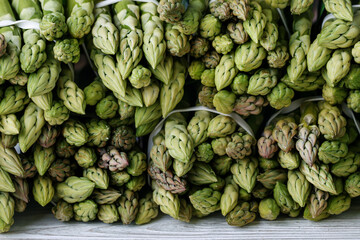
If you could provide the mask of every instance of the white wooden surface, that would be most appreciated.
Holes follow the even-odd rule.
[[[354,201],[350,210],[343,214],[338,216],[334,216],[320,222],[313,222],[298,218],[294,219],[282,217],[275,221],[271,221],[257,220],[248,226],[240,228],[227,225],[225,219],[219,214],[215,214],[203,219],[194,219],[190,224],[181,222],[164,215],[160,216],[149,224],[138,226],[134,225],[124,226],[119,223],[110,225],[99,222],[82,223],[74,221],[67,223],[63,223],[55,219],[48,209],[31,208],[24,214],[15,216],[15,223],[10,232],[5,234],[0,234],[0,239],[59,239],[63,240],[84,239],[165,239],[241,239],[277,239],[281,238],[292,239],[303,239],[307,238],[318,239],[360,239],[360,201]]]

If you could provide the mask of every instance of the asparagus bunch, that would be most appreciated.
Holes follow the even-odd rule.
[[[56,182],[55,191],[57,198],[53,199],[57,204],[51,209],[56,218],[62,221],[69,221],[73,218],[77,221],[89,222],[98,219],[106,223],[113,223],[121,220],[123,224],[131,224],[134,220],[136,224],[145,224],[158,215],[157,206],[146,192],[141,191],[146,183],[146,172],[147,167],[146,156],[136,145],[135,134],[132,123],[125,124],[118,121],[118,117],[108,120],[88,119],[83,123],[72,118],[63,124],[62,137],[57,139],[56,153],[61,160],[54,161],[48,171]]]
[[[355,80],[359,72],[357,65],[359,44],[358,34],[359,13],[354,12],[354,22],[348,22],[339,16],[334,20],[329,20],[313,42],[310,41],[311,15],[308,9],[312,2],[297,3],[291,0],[291,6],[298,6],[297,10],[292,10],[294,14],[293,31],[288,46],[285,29],[280,25],[277,12],[270,3],[262,2],[255,2],[249,5],[247,14],[243,14],[245,21],[236,22],[225,16],[235,14],[230,3],[213,3],[210,7],[210,13],[202,18],[199,29],[199,36],[194,37],[190,42],[190,50],[185,50],[183,41],[176,41],[182,45],[172,49],[182,49],[190,52],[192,59],[188,69],[191,79],[201,81],[198,97],[200,104],[217,110],[224,113],[230,113],[234,111],[245,117],[261,113],[262,109],[268,105],[276,109],[281,109],[290,105],[293,97],[304,92],[313,92],[316,96],[320,90],[325,100],[334,105],[346,101],[349,108],[356,112],[360,112],[358,105],[359,95],[359,87]],[[287,74],[283,74],[285,67]],[[226,28],[221,26],[227,23]],[[182,52],[173,50],[169,52]],[[228,30],[222,33],[222,29]]]
[[[295,217],[301,213],[301,209],[304,208],[303,217],[308,220],[317,221],[327,218],[332,215],[337,215],[349,209],[352,197],[355,197],[353,186],[360,164],[360,156],[352,147],[358,137],[358,133],[352,120],[345,118],[339,108],[326,102],[315,103],[307,102],[301,105],[299,113],[279,117],[265,129],[262,136],[258,141],[258,152],[260,156],[260,166],[264,171],[256,178],[268,191],[270,195],[273,191],[273,197],[262,201],[259,206],[260,216],[265,219],[272,220],[276,219],[280,212]],[[346,188],[347,182],[352,187]]]
[[[113,96],[109,96],[98,103],[97,99],[92,105],[99,105],[98,116],[103,119],[113,118],[118,110],[122,121],[135,114],[136,135],[141,136],[149,134],[160,120],[171,112],[183,98],[187,64],[184,58],[174,58],[170,55],[183,57],[190,49],[189,37],[171,25],[164,25],[158,14],[156,6],[152,3],[144,3],[137,5],[130,0],[118,2],[114,6],[114,22],[112,22],[110,11],[106,8],[96,9],[96,21],[92,31],[93,45],[89,42],[88,46],[91,52],[91,57],[96,67],[100,78],[105,87],[113,91]],[[179,38],[178,33],[184,38],[184,47],[178,46],[174,38]],[[103,114],[100,106],[109,106]],[[166,31],[171,26],[172,31]],[[116,55],[116,60],[111,55]],[[119,44],[120,48],[116,49]]]
[[[150,155],[151,160],[148,168],[148,172],[153,181],[153,200],[159,205],[162,212],[182,221],[188,222],[194,217],[200,218],[220,210],[230,225],[239,226],[244,226],[255,220],[258,210],[258,204],[256,200],[251,200],[251,193],[255,186],[258,173],[258,160],[252,156],[255,139],[251,136],[237,129],[236,124],[232,118],[220,115],[214,116],[208,111],[197,111],[191,119],[187,122],[184,116],[179,113],[173,114],[167,118],[163,129],[154,137]]]
[[[333,105],[339,104],[346,101],[349,108],[356,112],[360,111],[357,105],[359,85],[354,81],[358,73],[357,56],[358,28],[357,23],[360,15],[357,11],[354,16],[354,22],[347,22],[339,17],[334,20],[330,20],[325,23],[324,27],[313,42],[308,47],[308,43],[304,44],[308,49],[308,53],[306,57],[306,61],[302,61],[300,65],[295,64],[295,57],[291,60],[294,64],[294,67],[288,66],[288,74],[283,77],[281,81],[294,90],[299,92],[314,91],[318,89],[322,90],[322,95],[327,102]],[[295,81],[291,79],[291,74],[298,72],[299,74],[301,69],[304,72]],[[303,67],[307,65],[307,70]],[[347,41],[339,41],[341,39],[345,40]]]
[[[286,33],[284,27],[280,25],[278,13],[272,6],[262,2],[254,2],[249,5],[247,1],[243,1],[235,6],[236,1],[230,2],[228,7],[226,3],[214,1],[210,6],[210,14],[205,15],[201,21],[199,29],[200,35],[192,40],[190,54],[193,58],[188,70],[190,77],[194,80],[200,80],[202,89],[197,96],[200,104],[228,114],[233,111],[245,117],[260,114],[263,108],[270,104],[274,108],[279,109],[290,105],[295,92],[280,81],[282,74],[280,70],[285,67],[289,57]],[[241,21],[231,17],[233,15],[237,16]],[[240,5],[244,7],[240,10]]]

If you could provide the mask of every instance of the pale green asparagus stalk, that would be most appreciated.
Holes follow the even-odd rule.
[[[31,73],[35,71],[45,62],[47,57],[46,52],[46,40],[41,35],[39,30],[35,29],[27,29],[29,30],[24,30],[23,34],[24,44],[21,50],[20,57],[21,69],[26,73]],[[40,7],[37,1],[29,0],[13,0],[12,5],[21,20],[28,20],[36,22],[41,22],[42,14]]]
[[[19,156],[14,149],[10,148],[5,148],[1,143],[0,145],[0,165],[3,170],[9,173],[18,177],[24,177],[25,173],[24,169],[23,167]]]
[[[186,126],[186,122],[184,118],[181,114],[172,114],[167,120],[165,124],[165,144],[170,156],[181,162],[188,163],[191,159],[192,154],[194,149],[193,140],[191,136],[188,132]]]
[[[40,24],[40,32],[48,41],[52,41],[56,39],[60,38],[67,32],[68,28],[66,23],[66,19],[64,13],[63,0],[39,0],[43,12],[43,16],[42,20]]]
[[[157,10],[162,21],[166,21],[168,23],[173,23],[177,22],[181,19],[184,12],[185,12],[185,8],[184,3],[182,0],[160,0],[158,5]]]
[[[307,11],[312,4],[313,4],[314,0],[291,0],[290,5],[290,10],[293,15],[299,15]]]
[[[22,152],[26,152],[37,140],[41,134],[42,127],[44,126],[45,122],[44,116],[44,112],[41,108],[37,107],[34,103],[30,103],[26,108],[22,117],[20,121],[21,125],[20,133],[19,136],[19,140],[20,148]]]
[[[19,134],[20,128],[20,123],[15,114],[11,114],[7,115],[2,115],[0,118],[0,132],[7,135],[15,135]]]
[[[7,53],[3,55],[0,59],[0,83],[3,83],[4,80],[8,80],[16,76],[20,69],[19,57],[21,46],[21,34],[18,28],[13,26],[6,27],[0,28],[0,33],[4,36],[7,43]],[[15,17],[10,5],[7,0],[0,0],[0,21],[4,20],[8,20],[15,21]]]
[[[223,55],[222,57],[219,64],[216,66],[215,71],[215,85],[217,90],[219,91],[230,85],[235,77],[238,71],[237,67],[235,65],[235,57],[234,53],[229,53],[231,54]]]
[[[81,38],[90,32],[95,19],[93,12],[94,6],[94,0],[66,0],[66,5],[67,21],[69,32],[73,38]]]
[[[27,84],[27,88],[29,97],[32,97],[42,95],[51,91],[55,88],[61,70],[61,66],[59,61],[54,58],[52,47],[54,46],[52,44],[48,44],[47,49],[47,53],[48,57],[44,64],[35,72],[34,72],[29,75],[29,79]]]
[[[96,20],[92,29],[93,43],[95,47],[99,49],[105,54],[115,55],[118,49],[119,45],[119,31],[115,25],[112,21],[112,18],[109,7],[103,7],[101,8],[95,8],[95,14]]]
[[[103,53],[99,50],[93,49],[91,52],[91,58],[97,68],[97,71],[102,81],[105,86],[106,87],[116,93],[124,97],[125,96],[126,88],[126,82],[122,77],[122,76],[114,59],[110,56]]]
[[[287,72],[289,77],[291,81],[297,80],[303,73],[306,69],[307,65],[306,64],[306,56],[308,52],[310,45],[310,40],[311,22],[308,11],[300,16],[295,16],[293,30],[294,28],[294,32],[290,38],[289,48],[292,59],[290,60],[290,64],[287,68]]]
[[[27,94],[25,87],[18,86],[14,85],[16,86],[11,86],[7,87],[5,91],[1,101],[0,102],[0,115],[5,115],[15,113],[22,111],[29,102],[30,100]]]
[[[165,56],[166,47],[166,43],[164,39],[164,31],[163,22],[161,21],[157,12],[157,6],[153,3],[149,2],[140,5],[141,17],[141,22],[144,35],[143,51],[145,57],[152,68],[155,69]]]
[[[326,65],[322,70],[322,75],[326,82],[330,87],[335,87],[348,73],[350,71],[351,63],[352,58],[350,49],[339,49],[335,51],[334,52],[331,57],[326,64]]]
[[[115,24],[120,30],[120,48],[116,56],[118,65],[118,68],[123,79],[126,79],[130,74],[133,68],[137,66],[141,59],[143,54],[142,50],[143,38],[143,32],[140,25],[139,14],[140,8],[131,0],[125,0],[119,2],[115,4],[114,8],[115,14],[116,14],[114,18]]]
[[[304,72],[300,78],[298,78],[295,82],[291,81],[288,75],[286,75],[280,80],[283,82],[288,86],[297,91],[303,92],[308,91],[313,91],[317,89],[321,88],[325,81],[322,76],[319,72],[310,73],[306,71],[304,71]]]
[[[115,97],[119,100],[119,104],[121,102],[123,102],[131,106],[138,107],[143,107],[143,103],[141,91],[138,89],[128,86],[126,90],[126,93],[124,97],[115,93],[114,92]],[[121,109],[120,110],[121,112]]]
[[[255,1],[251,1],[249,15],[243,25],[245,30],[249,35],[252,40],[256,43],[258,43],[262,36],[267,22],[267,19],[260,4],[259,3]]]
[[[57,40],[53,49],[55,58],[56,59],[66,64],[79,62],[80,58],[80,48],[78,40],[73,38],[68,38],[70,39],[61,39]]]
[[[178,195],[174,194],[173,194],[169,191],[167,191],[160,187],[155,183],[154,184],[154,181],[152,185],[154,189],[153,194],[153,200],[159,207],[160,205],[160,210],[164,213],[169,215],[174,218],[178,218],[179,217],[180,205],[180,201]]]
[[[290,0],[265,0],[265,2],[269,5],[274,8],[278,8],[283,9],[288,5],[289,5]]]
[[[175,26],[169,23],[167,24],[166,25],[165,32],[166,46],[168,50],[169,53],[174,56],[181,57],[190,52],[191,48],[190,42],[189,40],[189,36],[188,36],[181,32],[173,27]]]
[[[353,12],[351,0],[323,0],[326,11],[333,14],[336,18],[351,22],[352,20],[353,22]]]
[[[321,69],[322,67],[326,65],[327,61],[330,59],[332,51],[330,49],[320,46],[318,42],[318,38],[317,37],[311,45],[310,44],[309,50],[307,56],[307,67],[309,72],[315,72]]]
[[[52,91],[47,93],[34,97],[31,98],[32,102],[33,102],[39,107],[45,111],[50,109],[52,105],[53,97]]]
[[[253,158],[244,158],[231,166],[231,173],[233,174],[233,178],[235,182],[236,183],[242,188],[246,190],[248,193],[252,193],[251,192],[255,186],[257,177],[259,173],[258,164],[258,163],[257,159]]]
[[[360,37],[360,27],[357,23],[353,22],[348,22],[340,19],[336,19],[329,24],[323,28],[318,36],[319,45],[330,49],[347,48],[352,46],[359,41]]]
[[[319,165],[314,164],[311,168],[308,164],[303,161],[302,162],[300,168],[301,173],[306,177],[306,179],[316,187],[321,190],[334,194],[336,194],[335,184],[331,174],[328,166],[323,164]]]
[[[64,69],[61,74],[57,84],[58,96],[63,102],[66,107],[67,108],[71,111],[75,113],[81,114],[85,114],[86,103],[84,93],[82,89],[77,86],[77,85],[72,78],[72,74],[70,70],[68,69]]]
[[[164,58],[157,66],[155,69],[151,69],[153,76],[162,82],[167,85],[169,84],[172,78],[173,74],[173,58],[171,55],[167,54]]]
[[[175,60],[174,65],[174,71],[172,79],[168,85],[163,85],[160,91],[160,102],[162,110],[162,114],[165,118],[176,106],[179,103],[183,96],[184,92],[185,77],[186,69],[186,65],[185,63],[178,60]]]
[[[203,14],[207,8],[208,4],[208,0],[189,0],[189,5],[184,14],[182,19],[178,22],[176,23],[175,28],[179,30],[181,32],[187,35],[191,35],[196,33],[197,31]]]
[[[223,216],[225,216],[231,211],[234,209],[238,202],[239,196],[239,188],[231,176],[230,176],[226,178],[226,186],[225,186],[223,195],[221,196],[220,205],[221,212]]]

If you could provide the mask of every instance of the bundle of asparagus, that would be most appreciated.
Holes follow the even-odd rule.
[[[146,154],[142,152],[136,144],[135,137],[132,125],[124,125],[118,122],[114,124],[117,119],[106,121],[95,118],[82,121],[71,119],[64,123],[61,137],[57,137],[56,146],[53,150],[54,160],[48,169],[49,181],[48,186],[52,186],[48,192],[33,190],[35,199],[45,197],[49,201],[53,201],[56,205],[51,209],[56,218],[62,221],[69,221],[73,218],[78,221],[86,222],[98,219],[106,223],[112,223],[121,220],[123,224],[129,224],[134,221],[137,225],[147,223],[157,216],[158,208],[146,191],[142,190],[146,182]],[[34,189],[39,189],[43,186],[34,181]],[[52,143],[55,143],[55,134],[52,134]]]
[[[297,92],[300,96],[303,92],[313,92],[317,96],[316,90],[322,90],[322,94],[326,101],[332,104],[338,104],[346,100],[350,108],[357,112],[360,111],[358,103],[360,94],[357,82],[358,67],[359,37],[359,12],[353,12],[349,1],[324,1],[326,10],[330,13],[334,13],[335,18],[326,22],[324,27],[312,44],[310,38],[312,13],[309,8],[313,1],[254,1],[249,4],[245,1],[232,2],[214,1],[210,5],[210,12],[201,19],[198,35],[191,40],[188,47],[192,60],[188,69],[190,77],[195,80],[201,80],[202,87],[198,96],[199,102],[203,105],[227,114],[234,111],[243,116],[258,114],[269,104],[272,108],[279,109],[289,106],[293,97]],[[290,3],[290,12],[294,14],[292,34],[287,44],[286,32],[279,22],[279,15],[275,8],[284,8]],[[286,70],[286,74],[281,73]]]
[[[58,0],[44,0],[39,2],[30,0],[18,1],[20,0],[13,0],[11,3],[20,20],[25,20],[33,22],[33,29],[24,28],[23,35],[24,43],[21,47],[21,38],[15,39],[15,35],[8,32],[12,29],[16,30],[16,27],[4,28],[5,32],[5,41],[14,43],[9,45],[8,54],[12,56],[11,59],[7,58],[3,58],[8,69],[3,69],[9,71],[1,79],[8,80],[16,76],[21,67],[22,72],[29,74],[37,71],[47,61],[46,46],[46,40],[50,41],[57,40],[54,49],[55,60],[56,59],[65,63],[77,63],[80,58],[80,50],[78,40],[65,35],[68,29],[65,22],[64,7],[69,11],[67,22],[71,36],[75,38],[81,38],[90,31],[93,21],[84,19],[93,19],[93,1],[80,1],[69,0],[63,6],[63,2]],[[4,0],[2,5],[3,7],[3,20],[10,20],[14,21],[15,19],[8,1]],[[39,29],[35,26],[39,23]],[[17,45],[17,51],[13,45]]]
[[[69,111],[63,103],[71,101],[73,107],[76,107],[77,101],[72,94],[79,93],[79,89],[67,88],[71,92],[65,101],[52,99],[53,95],[51,91],[42,95],[30,98],[25,87],[18,85],[3,85],[4,89],[0,103],[0,108],[1,124],[0,130],[2,135],[1,144],[1,186],[1,190],[4,194],[8,192],[12,194],[6,197],[8,203],[1,205],[8,209],[9,213],[0,216],[6,216],[5,223],[1,224],[1,232],[8,232],[13,222],[12,218],[14,211],[23,212],[29,199],[28,197],[29,187],[27,181],[35,177],[36,173],[40,175],[34,179],[34,186],[33,191],[35,200],[44,206],[52,199],[51,182],[50,178],[45,174],[54,161],[58,164],[55,160],[55,148],[51,146],[55,143],[54,138],[61,132],[50,126],[60,124],[69,118]],[[20,155],[13,149],[18,142],[23,155]],[[57,89],[61,92],[66,89],[60,87]],[[69,164],[68,171],[74,171]],[[72,86],[77,85],[69,79]],[[39,83],[46,80],[44,76]],[[48,122],[47,126],[44,122]]]
[[[190,77],[195,80],[201,80],[202,87],[198,96],[200,104],[215,109],[223,113],[230,113],[234,111],[243,116],[256,115],[260,114],[263,108],[270,104],[274,108],[280,109],[290,104],[295,92],[280,81],[282,74],[281,70],[285,67],[290,56],[288,48],[286,32],[280,21],[279,14],[271,3],[263,1],[218,1],[211,2],[209,13],[202,18],[199,27],[198,35],[191,40],[189,48],[193,60],[188,69]],[[303,15],[293,17],[297,19],[305,19],[310,23],[310,27],[302,26],[308,29],[308,36],[311,24],[308,16],[305,12]]]
[[[258,140],[259,164],[263,172],[258,175],[257,179],[265,194],[259,206],[260,217],[273,221],[281,212],[295,218],[304,208],[303,217],[309,220],[318,221],[327,218],[331,215],[337,215],[349,209],[352,198],[359,196],[357,180],[359,174],[360,158],[356,144],[358,140],[358,133],[353,121],[345,118],[339,108],[331,105],[327,102],[322,101],[317,104],[313,102],[305,102],[301,105],[300,112],[278,117],[264,130],[262,137]]]
[[[136,135],[141,136],[149,134],[160,120],[176,107],[183,97],[186,72],[186,61],[182,59],[175,59],[170,55],[166,54],[166,46],[163,23],[158,15],[156,5],[152,3],[141,3],[137,5],[131,0],[126,0],[114,4],[114,18],[112,22],[111,10],[107,7],[97,8],[95,12],[95,22],[92,32],[92,41],[89,45],[91,49],[91,58],[95,65],[99,76],[106,88],[111,89],[115,97],[110,97],[114,108],[119,108],[121,120],[128,114],[135,115]],[[111,55],[116,55],[116,59]]]
[[[338,9],[330,8],[334,4],[329,1],[325,1],[325,6],[328,11],[333,13],[336,18],[326,21],[323,28],[316,38],[310,46],[307,58],[308,68],[309,72],[320,72],[325,82],[322,88],[322,95],[326,101],[333,105],[342,103],[343,101],[347,101],[348,107],[356,112],[360,112],[358,103],[360,87],[357,82],[358,72],[358,58],[359,46],[358,42],[360,39],[359,34],[360,14],[359,10],[353,14],[351,6],[349,7],[347,1],[343,1],[345,5],[339,5]]]
[[[255,139],[241,128],[237,129],[237,124],[232,118],[221,115],[214,116],[209,111],[197,111],[188,123],[181,113],[172,114],[166,120],[164,128],[154,138],[150,154],[151,160],[147,171],[152,179],[153,199],[163,213],[167,214],[174,218],[182,221],[189,222],[193,216],[203,217],[220,210],[230,225],[243,226],[255,220],[258,210],[258,205],[256,201],[251,201],[251,193],[255,187],[258,170],[258,160],[253,157],[253,148],[255,144]]]

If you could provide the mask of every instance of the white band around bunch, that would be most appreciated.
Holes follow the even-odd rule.
[[[0,27],[15,26],[16,26],[22,29],[35,29],[40,30],[39,23],[37,22],[25,20],[11,21],[13,20],[3,20],[1,21],[0,22]]]

